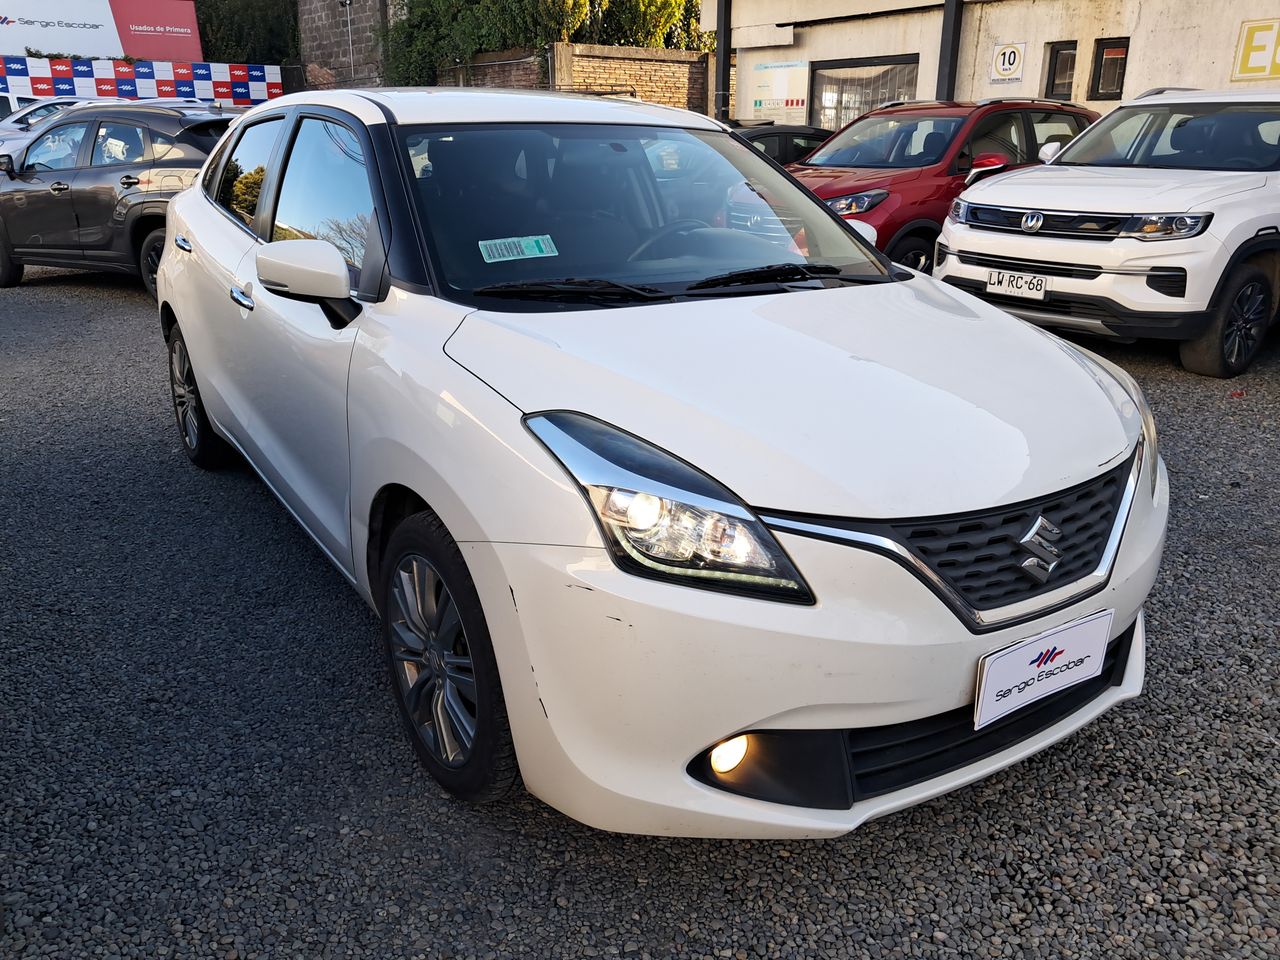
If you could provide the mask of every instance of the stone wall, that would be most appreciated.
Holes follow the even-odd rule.
[[[349,9],[351,18],[350,46],[348,42],[347,8],[341,7],[336,0],[298,0],[298,12],[301,55],[309,85],[313,87],[358,86],[372,86],[381,83],[382,71],[380,40],[387,23],[387,0],[353,0]]]
[[[544,59],[535,51],[518,49],[477,54],[468,67],[441,71],[437,81],[442,85],[451,85],[515,89],[547,89],[547,83]]]
[[[703,52],[612,46],[558,43],[553,46],[551,54],[551,81],[553,89],[570,91],[574,90],[631,95],[643,100],[705,113],[708,109],[708,92],[712,84],[710,55]]]

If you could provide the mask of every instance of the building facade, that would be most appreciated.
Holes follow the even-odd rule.
[[[1280,2],[1273,0],[896,0],[703,0],[702,29],[716,29],[718,8],[728,7],[737,62],[738,116],[810,123],[835,129],[883,101],[938,98],[967,100],[1020,96],[1076,101],[1105,113],[1120,101],[1156,87],[1234,88],[1250,85],[1280,87]]]

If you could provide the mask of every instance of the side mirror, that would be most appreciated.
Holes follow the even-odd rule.
[[[13,158],[10,154],[0,154],[0,172],[3,172],[9,179],[13,179],[17,175]]]
[[[1038,158],[1042,163],[1049,164],[1058,156],[1063,146],[1060,142],[1050,141],[1041,146],[1038,152]]]
[[[971,184],[979,177],[1001,171],[1009,165],[1010,161],[1008,156],[1002,153],[993,152],[980,154],[974,158],[966,177],[966,186]]]
[[[878,235],[876,228],[869,224],[860,220],[851,218],[843,220],[848,226],[852,230],[874,247],[877,243]]]
[[[361,308],[351,300],[351,280],[346,261],[336,247],[327,241],[312,239],[274,241],[259,247],[256,252],[256,271],[259,282],[264,289],[278,296],[317,303],[333,328],[340,329],[357,317]]]

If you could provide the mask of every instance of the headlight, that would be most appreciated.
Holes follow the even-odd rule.
[[[1122,229],[1120,235],[1146,240],[1156,240],[1193,237],[1205,230],[1211,218],[1211,213],[1182,214],[1139,215],[1130,218]]]
[[[813,603],[812,593],[774,537],[745,505],[725,487],[682,460],[619,429],[582,414],[558,411],[527,416],[525,423],[578,484],[591,507],[615,563],[623,570],[642,576],[705,588],[799,603]]]
[[[825,201],[830,208],[839,215],[847,215],[863,213],[873,208],[889,196],[888,191],[880,189],[831,199]]]
[[[968,207],[968,203],[962,200],[958,199],[952,203],[948,213],[948,219],[957,222],[965,222],[967,218]]]

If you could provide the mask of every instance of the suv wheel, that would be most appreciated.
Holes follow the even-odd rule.
[[[384,651],[394,695],[405,727],[420,762],[440,785],[456,797],[480,803],[501,799],[517,780],[517,765],[494,653],[478,595],[457,545],[435,513],[424,511],[405,519],[393,532],[381,565],[380,592]]]
[[[904,238],[894,243],[887,253],[891,261],[928,275],[932,272],[934,253],[934,240],[920,235],[912,235]]]
[[[16,286],[21,282],[24,272],[24,265],[13,260],[8,250],[0,242],[0,288],[6,288]]]
[[[1207,376],[1222,378],[1234,377],[1248,369],[1259,350],[1276,309],[1275,294],[1269,276],[1257,266],[1244,264],[1237,267],[1229,276],[1221,302],[1213,311],[1211,323],[1201,336],[1180,345],[1180,355],[1183,366],[1190,371]]]
[[[147,234],[139,248],[138,260],[140,273],[144,286],[153,299],[158,299],[156,281],[161,257],[164,251],[165,239],[165,228],[159,228]]]

